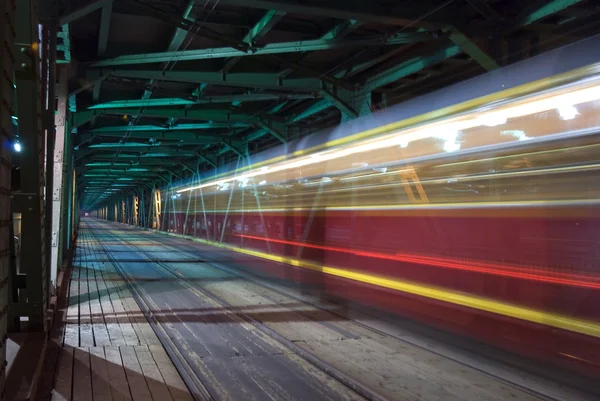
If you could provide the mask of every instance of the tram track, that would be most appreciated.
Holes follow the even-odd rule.
[[[378,401],[383,401],[387,398],[356,381],[317,356],[303,348],[297,345],[262,322],[201,285],[197,282],[186,277],[168,264],[181,262],[193,264],[198,263],[227,274],[285,298],[298,304],[319,310],[332,316],[332,320],[343,319],[367,331],[418,347],[464,366],[477,370],[486,375],[513,388],[518,389],[540,400],[558,400],[563,398],[556,398],[523,386],[461,362],[401,338],[389,334],[350,318],[344,314],[294,296],[286,292],[260,282],[262,278],[246,271],[241,272],[234,268],[223,266],[209,258],[197,258],[198,249],[190,249],[194,246],[186,246],[177,241],[157,241],[147,236],[139,235],[143,240],[151,242],[165,248],[165,252],[174,251],[184,256],[191,255],[191,260],[183,259],[164,261],[152,253],[160,254],[159,251],[146,252],[138,249],[131,241],[124,240],[115,235],[114,239],[133,248],[135,252],[149,259],[145,262],[150,263],[182,281],[189,290],[199,296],[209,298],[224,309],[245,322],[254,326],[263,333],[284,346],[298,356],[364,399]],[[136,299],[146,314],[152,315],[151,309],[137,289],[131,278],[118,262],[103,245],[104,250],[121,275],[126,279]],[[196,394],[201,394],[203,398],[196,398],[204,400],[215,400],[200,380],[196,378],[200,382],[191,384],[204,390],[191,390]],[[162,341],[165,337],[175,351],[169,354],[185,362],[185,358],[177,354],[177,346],[166,335],[159,335]],[[150,316],[155,322],[155,329],[163,330],[158,322],[154,317]],[[193,373],[193,369],[188,365],[184,370]],[[290,313],[303,313],[290,310]],[[310,323],[322,323],[315,320]]]
[[[184,283],[196,295],[209,298],[221,306],[228,312],[250,324],[297,355],[365,400],[372,401],[389,401],[387,399],[368,388],[360,384],[320,359],[316,356],[298,346],[239,308],[232,305],[225,300],[211,292],[196,285],[147,252],[136,250],[136,252],[149,258],[148,262],[163,269]],[[219,398],[214,396],[203,382],[202,378],[198,378],[194,369],[187,361],[178,348],[161,325],[159,320],[152,314],[152,309],[142,293],[138,289],[131,277],[120,264],[121,261],[115,259],[103,243],[99,241],[109,261],[113,264],[118,273],[126,280],[127,285],[146,317],[153,322],[152,326],[160,340],[165,344],[169,355],[177,360],[177,369],[184,372],[184,380],[189,387],[196,400],[209,401],[219,401]],[[115,239],[123,243],[127,242],[114,235]],[[197,261],[192,260],[186,262],[197,263]]]
[[[253,284],[266,290],[277,294],[300,304],[303,304],[330,314],[338,318],[344,319],[361,328],[378,335],[391,338],[397,341],[403,342],[419,348],[425,351],[433,353],[441,357],[451,360],[456,363],[476,370],[497,380],[526,392],[542,400],[555,401],[560,401],[564,400],[560,396],[556,397],[547,393],[543,393],[535,390],[494,374],[487,370],[478,367],[473,364],[467,364],[444,353],[439,352],[423,346],[416,342],[410,341],[405,338],[401,338],[353,319],[346,314],[338,312],[334,309],[325,307],[315,302],[311,302],[292,295],[267,284],[260,282],[260,276],[245,271],[241,272],[237,269],[224,266],[216,262],[208,260],[203,260],[202,264],[209,264],[213,267]],[[174,241],[169,244],[159,241],[151,240],[156,244],[162,246],[171,246],[176,247],[178,251],[195,257],[193,246],[187,245],[188,250],[182,250],[182,244]],[[185,279],[182,275],[176,275],[182,279]],[[166,237],[170,240],[174,240],[174,238]],[[313,323],[319,324],[318,320]],[[154,260],[158,263],[162,262]]]

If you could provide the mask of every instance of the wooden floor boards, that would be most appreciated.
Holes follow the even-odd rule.
[[[53,369],[44,371],[43,375],[53,375],[52,388],[39,389],[35,400],[45,401],[189,401],[193,399],[176,369],[120,276],[112,264],[107,261],[103,250],[88,230],[82,229],[79,235],[62,323],[60,334],[51,340],[59,349]]]

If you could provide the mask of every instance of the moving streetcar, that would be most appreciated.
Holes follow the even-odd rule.
[[[298,281],[340,298],[357,301],[590,376],[600,377],[600,66],[598,37],[590,39],[419,98],[357,121],[264,153],[206,177],[164,190],[160,229],[186,235],[238,252],[250,268],[262,274]]]

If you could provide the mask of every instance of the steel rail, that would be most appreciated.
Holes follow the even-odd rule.
[[[232,305],[213,293],[195,284],[188,279],[178,274],[165,264],[170,262],[164,262],[159,259],[153,257],[144,251],[135,249],[135,251],[149,258],[147,262],[160,267],[181,281],[194,292],[210,299],[219,304],[234,315],[250,324],[288,349],[347,388],[369,401],[388,401],[388,399],[354,380],[345,374],[324,361],[312,353],[305,350],[295,344],[280,334],[268,327],[263,323],[244,312],[239,308]],[[225,270],[208,262],[207,264],[215,269]],[[127,240],[119,239],[122,242],[127,243]],[[119,238],[115,234],[114,238]],[[191,263],[195,263],[192,259]]]

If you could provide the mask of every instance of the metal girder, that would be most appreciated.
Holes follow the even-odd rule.
[[[246,43],[251,44],[265,36],[286,14],[286,12],[279,11],[273,10],[268,10],[265,14],[249,31],[243,40]]]
[[[141,131],[133,131],[128,134],[128,138],[133,138],[156,139],[157,141],[163,139],[169,140],[192,141],[206,141],[203,143],[212,143],[217,142],[225,135],[217,134],[199,134],[194,132],[181,130],[175,131],[171,130],[155,131]],[[86,132],[81,132],[78,134],[82,143],[90,140],[96,137],[115,137],[120,138],[124,137],[124,131],[104,131],[100,133],[94,132],[91,130]]]
[[[246,43],[240,42],[230,38],[230,37],[221,33],[208,28],[203,24],[183,18],[178,17],[164,12],[156,8],[144,3],[139,0],[125,0],[125,2],[137,8],[140,12],[142,14],[154,17],[160,20],[174,25],[175,27],[183,29],[195,35],[202,36],[224,45],[229,46],[241,51],[246,51],[250,48]]]
[[[240,113],[234,113],[228,110],[187,109],[154,108],[144,109],[144,116],[149,117],[186,119],[193,120],[218,121],[225,122],[250,122],[256,118],[252,115]],[[125,108],[117,108],[113,109],[87,110],[74,113],[71,116],[72,128],[78,127],[92,120],[92,118],[102,115],[129,115],[132,110]]]
[[[302,111],[298,113],[294,114],[290,116],[286,119],[285,124],[292,124],[301,120],[307,118],[324,110],[333,106],[328,100],[321,100],[314,103]],[[251,142],[256,140],[270,133],[270,131],[262,127],[248,134],[245,138],[247,142]],[[282,104],[276,106],[271,110],[277,110]]]
[[[60,29],[56,37],[62,39],[62,44],[56,43],[56,51],[62,52],[63,58],[57,56],[56,61],[57,64],[61,64],[70,63],[71,59],[70,33],[70,32],[68,23],[60,26]]]
[[[287,13],[272,10],[268,10],[265,14],[249,31],[242,41],[251,45],[255,43],[255,41],[259,40],[269,32]],[[223,73],[227,74],[240,59],[241,58],[237,56],[229,59],[226,63],[222,70]]]
[[[318,113],[328,108],[332,107],[332,103],[327,100],[321,100],[311,105],[306,109],[287,118],[286,120],[287,124],[296,122]]]
[[[495,60],[484,51],[475,43],[464,34],[457,29],[453,27],[449,37],[451,41],[457,45],[467,54],[481,66],[488,71],[497,69],[499,66]]]
[[[167,81],[194,83],[203,83],[227,86],[233,86],[254,88],[285,89],[302,92],[313,92],[321,88],[321,80],[314,78],[302,78],[280,79],[269,73],[237,73],[229,74],[225,76],[218,72],[175,71],[145,70],[128,70],[121,69],[110,71],[111,76],[142,79],[159,79]],[[109,71],[104,70],[99,70],[102,73]]]
[[[74,96],[84,91],[91,89],[97,85],[101,84],[101,82],[107,78],[108,78],[109,74],[108,73],[101,76],[95,78],[91,80],[87,80],[82,86],[69,93],[69,96]]]
[[[167,50],[170,51],[174,51],[178,50],[188,34],[188,30],[177,27],[173,35]],[[195,19],[190,17],[195,1],[196,0],[190,0],[182,16],[183,19],[191,22]]]
[[[526,12],[516,18],[516,22],[513,26],[516,28],[525,26],[531,24],[568,8],[579,3],[585,2],[583,0],[554,0],[550,1],[537,2],[538,6],[533,10],[528,7]]]
[[[380,73],[368,79],[365,84],[361,89],[361,93],[367,93],[391,83],[397,80],[436,64],[448,58],[450,58],[462,53],[462,49],[456,45],[451,45],[438,50],[427,56],[415,57]]]
[[[288,141],[285,138],[285,134],[283,131],[283,125],[277,127],[273,124],[267,121],[258,121],[257,125],[268,132],[274,137],[284,144]]]
[[[172,37],[167,50],[168,52],[178,51],[181,45],[187,36],[188,30],[177,27]],[[138,107],[147,107],[147,104],[153,102],[153,99],[150,99],[153,94],[155,86],[154,80],[150,80],[151,85],[149,89],[145,90],[142,96],[142,104]],[[182,16],[182,19],[188,21],[193,22],[194,18],[191,17],[191,13],[195,4],[195,0],[190,0]],[[161,64],[161,67],[163,70],[167,68],[171,60],[169,62]],[[173,118],[168,121],[173,121],[177,120]],[[188,107],[191,105],[187,105]]]
[[[353,65],[347,67],[335,74],[336,77],[343,78],[349,78],[353,76],[369,69],[381,63],[406,51],[412,47],[409,45],[405,45],[407,46],[398,47],[391,50],[377,57],[373,57],[361,63]]]
[[[111,157],[110,155],[106,155],[102,157],[102,155],[96,155],[88,159],[83,162],[78,163],[78,167],[84,166],[88,167],[97,166],[120,166],[124,167],[131,166],[166,166],[180,163],[180,161],[175,159],[174,160],[148,159],[144,160],[142,165],[139,161],[128,160],[124,160],[114,161],[115,157]]]
[[[335,94],[335,91],[330,91],[325,88],[322,92],[324,99],[328,100],[331,103],[343,113],[353,118],[358,117],[358,113],[347,103],[342,99]]]
[[[330,39],[320,39],[301,41],[274,43],[267,44],[262,47],[246,51],[241,51],[231,47],[190,50],[132,55],[125,55],[93,63],[90,67],[100,67],[143,64],[167,62],[175,59],[177,62],[210,59],[280,54],[313,51],[352,47],[377,46],[383,44],[396,44],[417,43],[435,40],[433,36],[426,32],[410,32],[408,33],[400,33],[390,38],[379,36],[338,40]]]
[[[337,40],[342,39],[353,31],[360,27],[363,23],[353,20],[348,21],[343,21],[336,25],[331,29],[327,33],[320,37],[321,40]],[[286,69],[278,73],[278,77],[283,78],[294,72],[295,68],[286,68]]]
[[[68,171],[67,166],[70,159],[65,155],[70,154],[68,147],[69,145],[69,137],[67,124],[68,104],[68,94],[67,71],[65,67],[62,67],[58,75],[58,80],[56,92],[58,99],[58,105],[55,118],[55,145],[53,157],[53,190],[52,209],[46,213],[52,213],[52,225],[51,234],[53,238],[58,237],[64,229],[63,210],[66,206],[64,203],[69,198],[65,198],[65,186],[68,187]],[[60,241],[52,241],[51,252],[50,279],[52,284],[56,284],[57,274],[58,270],[62,265],[63,247],[59,245]]]
[[[95,143],[87,146],[90,149],[109,149],[113,150],[118,149],[126,149],[130,151],[135,151],[139,148],[147,149],[149,147],[154,149],[158,148],[165,149],[170,147],[174,147],[178,148],[182,146],[199,145],[204,145],[221,142],[227,137],[224,137],[220,140],[215,140],[215,138],[211,138],[204,140],[193,140],[177,142],[172,142],[160,141],[153,144],[146,142],[133,142],[129,141],[124,143],[120,142],[105,142]]]
[[[116,108],[125,108],[158,107],[179,106],[192,105],[196,104],[196,101],[178,98],[167,98],[143,99],[111,101],[94,105],[87,108],[89,110],[109,109]]]
[[[99,32],[98,47],[98,56],[104,56],[107,48],[111,22],[113,4],[113,0],[110,0],[105,2],[104,6],[102,8],[100,24]]]
[[[329,31],[320,38],[323,40],[332,40],[336,39],[338,40],[343,38],[357,29],[363,24],[355,19],[344,21],[336,25]]]
[[[288,13],[321,16],[346,20],[354,19],[360,21],[401,26],[409,26],[423,28],[435,28],[437,24],[422,20],[423,11],[419,10],[404,10],[396,12],[389,10],[382,12],[373,8],[374,2],[357,2],[359,1],[345,2],[341,7],[339,1],[333,0],[220,0],[220,4],[251,8],[282,11]]]
[[[202,135],[187,131],[173,131],[169,133],[165,131],[161,132],[155,131],[136,131],[130,133],[128,136],[129,139],[153,139],[165,146],[169,145],[169,142],[163,142],[166,141],[177,141],[172,143],[174,145],[209,144],[221,142],[223,135]],[[100,134],[94,134],[87,132],[78,134],[82,143],[86,143],[98,137],[124,138],[123,132],[107,132]]]
[[[121,126],[110,126],[100,127],[85,131],[90,133],[99,134],[106,132],[125,132],[148,131],[164,132],[179,131],[188,131],[209,129],[228,128],[243,128],[248,126],[251,124],[240,122],[230,123],[212,122],[207,123],[200,123],[180,124],[168,127],[149,125],[141,125],[131,126],[127,125]]]
[[[152,168],[148,167],[138,168],[140,167],[120,168],[115,168],[113,167],[109,168],[93,167],[87,168],[88,167],[80,169],[84,176],[89,173],[90,174],[101,174],[108,173],[106,174],[115,173],[111,175],[118,175],[120,176],[124,174],[137,175],[144,175],[149,172],[156,171],[162,171],[161,168],[163,167],[158,167]]]
[[[90,110],[95,109],[128,108],[178,106],[189,106],[197,104],[231,103],[236,102],[270,101],[277,100],[293,100],[314,99],[319,97],[317,93],[314,94],[308,93],[284,95],[274,94],[248,93],[250,94],[228,95],[220,96],[204,97],[192,100],[177,98],[159,98],[149,99],[112,101],[98,104],[88,107]]]
[[[106,5],[106,3],[112,2],[112,0],[95,0],[84,6],[64,15],[59,18],[59,25],[66,25],[95,11],[98,10]]]
[[[244,143],[240,141],[235,141],[229,140],[224,143],[227,145],[218,152],[219,155],[225,153],[225,151],[230,150],[231,150],[235,153],[240,157],[243,158],[247,156],[247,142]]]
[[[120,153],[110,153],[118,159],[145,158],[164,157],[168,156],[189,157],[195,156],[195,153],[191,151],[174,148],[158,146],[148,146],[144,147],[132,148]],[[77,159],[93,154],[97,151],[101,151],[105,150],[101,148],[90,149],[86,148],[80,150],[77,154]],[[108,147],[104,149],[113,152],[115,151],[114,147]],[[104,155],[108,157],[108,154]]]
[[[199,159],[210,165],[214,168],[218,167],[217,166],[217,163],[216,158],[214,158],[211,156],[207,154],[201,153],[196,153],[195,156]]]

